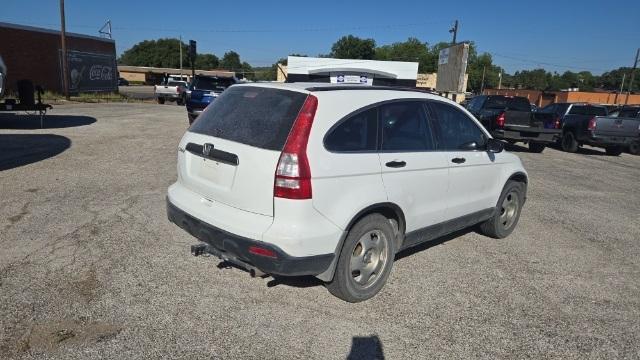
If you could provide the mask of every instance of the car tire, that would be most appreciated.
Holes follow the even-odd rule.
[[[332,281],[325,285],[331,294],[345,301],[354,303],[369,299],[376,295],[383,287],[391,271],[395,255],[395,233],[388,219],[380,214],[370,214],[358,221],[350,230],[345,240],[337,262],[335,273]]]
[[[572,131],[567,131],[563,133],[563,134],[561,142],[561,146],[563,151],[573,153],[577,152],[578,148],[578,143],[575,138],[575,136]]]
[[[182,96],[176,100],[177,105],[181,106],[185,104],[185,100],[184,96]]]
[[[195,115],[189,114],[188,113],[188,117],[189,125],[193,124],[194,120],[195,122],[196,117]]]
[[[491,238],[501,239],[510,235],[517,225],[525,198],[525,191],[526,187],[524,183],[509,180],[506,184],[499,198],[496,208],[497,212],[492,218],[480,224],[480,233]]]
[[[619,156],[622,152],[622,147],[618,146],[608,146],[610,147],[606,147],[605,150],[606,154],[610,156]]]
[[[165,99],[161,97],[158,97],[157,99],[157,103],[159,104],[163,104],[165,103]]]
[[[629,149],[628,150],[630,154],[636,155],[640,155],[640,142],[636,142],[629,145]]]
[[[546,146],[546,145],[541,143],[535,142],[531,142],[528,144],[529,152],[534,153],[542,153]]]

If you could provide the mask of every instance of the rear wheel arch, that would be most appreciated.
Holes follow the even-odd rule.
[[[345,229],[346,232],[350,231],[353,226],[360,220],[368,215],[376,213],[383,215],[392,222],[392,226],[396,232],[396,237],[395,241],[396,249],[400,249],[404,236],[406,228],[406,222],[404,214],[400,207],[393,203],[388,202],[384,203],[379,203],[368,206],[357,213],[351,220]]]

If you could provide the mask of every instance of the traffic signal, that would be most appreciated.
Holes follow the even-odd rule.
[[[194,40],[189,40],[189,56],[191,59],[195,59],[197,53],[196,48],[196,41]]]

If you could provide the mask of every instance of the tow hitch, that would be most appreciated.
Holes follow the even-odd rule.
[[[207,254],[210,254],[215,256],[224,262],[230,263],[248,271],[251,277],[263,277],[268,274],[266,274],[254,266],[237,258],[226,254],[207,244],[203,243],[198,243],[200,244],[191,245],[191,254],[194,256],[199,256]]]

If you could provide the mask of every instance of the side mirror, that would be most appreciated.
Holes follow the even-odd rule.
[[[472,141],[463,144],[459,146],[459,149],[465,151],[469,151],[478,150],[479,148],[478,144],[474,141]]]
[[[503,151],[504,149],[504,143],[501,141],[492,138],[488,138],[487,141],[486,147],[486,151],[490,153],[499,153]]]

